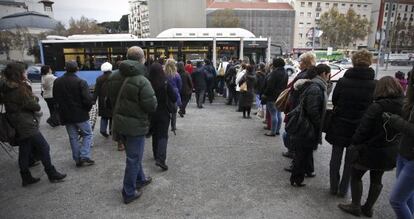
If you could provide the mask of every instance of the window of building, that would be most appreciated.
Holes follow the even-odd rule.
[[[302,39],[303,38],[303,34],[301,33],[299,33],[299,37]]]
[[[310,12],[308,12],[307,15],[307,17],[312,17],[312,13]]]
[[[361,16],[364,18],[366,18],[366,15]]]
[[[312,2],[308,2],[308,7],[312,7]]]
[[[406,5],[405,10],[406,13],[408,10],[408,5]]]
[[[316,13],[316,17],[319,18],[320,14],[321,13]]]
[[[359,4],[356,6],[359,8],[362,6]]]
[[[414,6],[413,4],[411,11],[412,12],[414,12]]]
[[[350,4],[350,7],[353,7],[353,4]]]
[[[384,26],[386,26],[387,22],[385,20],[384,22]]]
[[[305,7],[305,2],[301,2],[301,7]]]
[[[308,21],[307,25],[311,25],[310,21],[309,23]]]
[[[364,8],[367,8],[368,6],[369,5],[364,5]]]
[[[338,3],[333,3],[333,7],[337,7],[338,5]]]
[[[302,16],[304,16],[304,12],[300,12],[300,16],[304,17]]]
[[[325,6],[328,7],[329,7],[330,3],[325,3]]]
[[[388,10],[389,8],[388,2],[385,6],[385,10]]]
[[[386,11],[384,14],[385,19],[388,15],[388,13]]]
[[[321,3],[319,2],[317,2],[317,7],[320,7],[321,5]]]
[[[345,7],[347,5],[344,3],[342,3],[342,6]]]
[[[395,11],[396,7],[394,3],[392,10]]]

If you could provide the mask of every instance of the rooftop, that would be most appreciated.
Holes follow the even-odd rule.
[[[13,28],[22,27],[34,28],[49,29],[54,29],[56,26],[58,22],[52,18],[47,15],[32,11],[28,11],[30,12],[25,12],[17,13],[5,16],[0,19],[0,30],[15,29]]]
[[[294,10],[294,8],[288,3],[274,3],[262,1],[250,2],[222,2],[210,1],[206,3],[208,4],[207,9],[236,9],[234,10],[241,9],[246,9],[271,10]]]

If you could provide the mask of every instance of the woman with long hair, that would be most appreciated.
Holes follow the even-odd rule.
[[[174,107],[171,118],[171,131],[175,133],[176,127],[176,121],[177,107],[180,107],[182,104],[180,94],[182,86],[182,83],[181,78],[177,71],[176,62],[174,59],[167,59],[166,63],[165,64],[165,73],[167,77],[168,82],[173,88],[176,95],[176,102],[174,105]]]
[[[43,97],[45,100],[47,104],[50,113],[50,117],[46,121],[50,126],[55,127],[59,125],[60,123],[58,114],[57,109],[57,104],[54,99],[53,96],[53,85],[54,81],[57,77],[52,74],[52,70],[49,65],[45,65],[41,67],[41,88]]]
[[[402,138],[399,147],[396,172],[397,178],[390,195],[390,203],[398,219],[412,219],[414,215],[414,106],[414,67],[409,78],[406,101],[403,107],[402,116],[394,114],[382,114],[386,121],[389,121],[389,125],[394,128],[402,134]]]
[[[373,213],[372,209],[381,192],[383,187],[382,182],[382,177],[385,171],[391,171],[396,165],[396,161],[398,150],[398,131],[390,126],[383,118],[383,113],[389,113],[401,116],[403,100],[403,90],[399,82],[390,76],[385,76],[378,81],[374,93],[374,101],[368,108],[361,120],[360,124],[352,138],[351,147],[349,150],[353,151],[353,161],[351,175],[351,185],[352,203],[348,204],[339,204],[338,207],[345,212],[357,216],[364,215],[368,217],[372,217]],[[361,200],[363,189],[362,177],[369,171],[370,173],[370,185],[367,199],[364,205],[361,207]]]
[[[191,98],[193,87],[191,76],[185,69],[185,67],[184,62],[181,61],[177,63],[177,70],[181,78],[182,84],[182,88],[180,93],[182,105],[181,104],[180,109],[178,112],[178,114],[183,118],[186,113],[186,109],[187,105]]]
[[[50,156],[50,148],[48,143],[39,130],[39,116],[41,108],[38,102],[38,98],[32,93],[31,88],[26,84],[27,76],[24,66],[19,63],[9,63],[4,71],[5,81],[0,83],[0,102],[4,103],[6,110],[7,118],[16,131],[16,139],[19,146],[19,164],[23,187],[36,183],[41,179],[39,178],[34,178],[31,174],[29,168],[30,156],[34,147],[40,155],[40,159],[43,165],[50,182],[61,182],[67,175],[59,173],[52,164]]]
[[[156,111],[151,117],[152,144],[153,150],[153,154],[156,161],[156,165],[160,167],[164,171],[168,170],[168,166],[166,164],[167,147],[168,139],[168,130],[170,122],[171,107],[174,105],[177,100],[176,92],[173,86],[169,83],[167,78],[162,67],[159,63],[153,63],[150,68],[149,75],[149,79],[155,92],[158,103]]]

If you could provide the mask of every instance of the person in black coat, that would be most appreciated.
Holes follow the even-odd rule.
[[[273,58],[273,71],[267,76],[265,84],[261,98],[262,98],[262,102],[266,103],[267,110],[270,114],[271,118],[271,132],[264,135],[268,136],[274,136],[279,135],[282,122],[281,112],[276,109],[274,103],[282,91],[287,88],[288,79],[288,75],[284,68],[285,64],[284,60],[280,58]]]
[[[383,112],[401,115],[403,99],[403,90],[400,84],[393,77],[387,76],[380,79],[376,85],[374,93],[374,102],[368,108],[361,120],[360,124],[352,138],[350,150],[356,152],[352,166],[351,179],[351,184],[352,204],[343,204],[337,205],[340,209],[348,213],[358,216],[362,214],[371,218],[373,213],[372,208],[380,194],[382,189],[382,177],[385,171],[391,171],[396,165],[396,161],[398,150],[398,131],[388,125],[384,121],[382,117]],[[370,186],[367,199],[365,204],[361,207],[361,200],[363,188],[362,178],[367,171],[370,171]]]
[[[295,146],[295,154],[290,182],[292,186],[304,186],[303,182],[305,175],[312,177],[315,175],[309,170],[313,168],[313,152],[322,141],[322,136],[321,125],[325,115],[328,98],[327,93],[327,82],[330,77],[330,70],[329,66],[320,63],[314,70],[307,72],[309,79],[302,79],[297,81],[294,88],[300,93],[300,99],[297,108],[292,111],[299,110],[300,114],[303,115],[302,120],[306,120],[309,125],[307,130],[302,130],[307,127],[299,127],[300,132],[293,132],[288,128],[293,120],[288,122],[286,128],[290,136],[290,142]],[[289,120],[292,119],[288,113]]]
[[[256,76],[255,82],[254,89],[256,96],[256,106],[258,110],[258,113],[263,112],[264,108],[262,104],[261,103],[261,96],[263,92],[264,86],[265,88],[266,76],[265,63],[261,62],[259,65],[257,72],[256,70],[255,78]]]
[[[388,124],[402,134],[402,138],[399,147],[399,152],[397,160],[397,165],[396,172],[397,178],[390,195],[389,201],[398,219],[412,219],[414,215],[414,148],[414,79],[414,74],[410,74],[409,78],[407,94],[407,98],[403,107],[402,115],[384,113],[383,117]]]
[[[27,83],[27,76],[24,65],[21,63],[9,63],[4,70],[5,79],[0,79],[0,103],[4,104],[7,119],[11,126],[15,129],[16,135],[15,137],[16,143],[19,147],[18,161],[23,187],[39,182],[40,178],[33,177],[29,169],[31,154],[34,148],[38,152],[39,158],[42,162],[45,171],[51,183],[52,182],[61,182],[66,176],[66,174],[58,173],[52,163],[50,155],[50,146],[40,131],[39,127],[41,112],[41,108],[38,102],[40,100],[33,93],[30,86]]]
[[[91,154],[90,152],[93,134],[91,126],[89,122],[89,112],[92,108],[93,102],[87,82],[79,78],[76,74],[78,70],[77,63],[74,61],[68,61],[65,66],[66,72],[62,77],[58,78],[54,81],[53,91],[53,95],[58,105],[58,109],[61,120],[61,124],[66,126],[72,150],[72,155],[77,167],[88,166],[92,165],[95,163],[91,158]],[[82,138],[81,145],[79,143],[79,134]]]
[[[156,165],[163,169],[164,171],[168,170],[168,166],[166,164],[167,151],[168,137],[168,133],[172,110],[172,106],[177,101],[177,97],[175,92],[172,86],[167,82],[167,78],[162,67],[159,63],[155,63],[151,65],[149,73],[149,79],[153,88],[154,89],[158,104],[157,107],[156,112],[152,114],[151,119],[152,143],[154,159],[156,160]]]
[[[243,118],[251,118],[250,116],[251,108],[254,97],[254,89],[255,79],[254,72],[253,74],[254,69],[252,65],[247,65],[246,69],[246,73],[239,82],[239,86],[242,86],[245,82],[246,84],[246,90],[240,90],[240,98],[239,103],[243,113]]]
[[[95,88],[93,98],[94,101],[98,100],[98,115],[101,116],[100,127],[100,132],[104,137],[108,137],[109,135],[107,131],[109,124],[109,133],[111,133],[111,126],[112,110],[109,103],[107,101],[107,85],[106,81],[107,81],[112,72],[112,66],[110,63],[106,62],[101,65],[101,71],[104,73],[96,79]]]
[[[333,92],[332,98],[333,108],[332,122],[326,136],[326,140],[332,144],[332,151],[330,163],[330,191],[332,195],[337,195],[341,197],[345,197],[347,193],[349,186],[351,170],[351,155],[350,151],[346,150],[345,161],[342,178],[340,176],[340,169],[344,150],[351,144],[351,139],[357,128],[363,115],[373,100],[373,94],[375,87],[375,73],[373,69],[369,67],[371,64],[372,55],[366,50],[361,50],[354,54],[352,58],[354,67],[347,70],[343,77],[338,82]]]
[[[236,105],[238,104],[238,98],[236,94],[236,77],[237,73],[236,64],[237,64],[235,60],[233,59],[234,60],[230,61],[227,67],[226,72],[224,77],[225,77],[226,86],[227,86],[229,94],[228,95],[228,99],[226,105],[232,105],[234,99],[235,106]]]
[[[217,74],[216,70],[215,69],[210,60],[206,59],[206,60],[203,61],[205,62],[204,69],[205,73],[206,71],[207,80],[207,84],[205,95],[203,98],[203,102],[204,104],[205,100],[206,95],[207,95],[209,102],[212,103],[214,99],[214,87]]]
[[[195,91],[196,101],[198,109],[199,108],[203,108],[202,103],[203,105],[203,100],[207,87],[207,76],[205,71],[202,65],[202,62],[197,62],[197,68],[192,74],[193,83]]]
[[[186,113],[186,108],[191,98],[193,87],[191,76],[188,72],[185,71],[185,67],[184,62],[181,61],[177,63],[177,70],[181,77],[182,83],[181,94],[180,92],[182,104],[180,107],[180,109],[178,112],[178,113],[182,118]]]

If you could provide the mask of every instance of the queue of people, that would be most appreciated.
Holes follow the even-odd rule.
[[[218,74],[210,62],[198,62],[195,70],[181,62],[169,59],[164,63],[153,62],[147,74],[143,49],[134,46],[127,50],[127,59],[119,63],[118,69],[113,72],[111,63],[104,63],[101,67],[103,74],[96,80],[95,91],[92,95],[86,82],[77,76],[78,66],[77,61],[68,61],[65,66],[66,72],[61,78],[54,77],[49,66],[42,67],[42,94],[48,105],[51,117],[46,121],[52,126],[65,125],[76,167],[94,166],[91,150],[93,132],[90,122],[89,112],[97,100],[101,120],[99,133],[107,139],[110,135],[117,142],[119,151],[125,150],[126,162],[122,193],[123,200],[126,205],[142,196],[142,188],[151,183],[153,179],[144,173],[142,163],[146,136],[152,136],[152,147],[155,164],[164,171],[168,170],[167,153],[169,126],[172,131],[176,131],[176,113],[183,117],[194,89],[197,107],[202,109],[206,98],[212,103],[214,99],[214,83],[217,76],[225,87],[218,89],[227,94],[227,105],[237,104],[237,111],[243,112],[243,118],[250,119],[252,106],[255,101],[259,118],[262,113],[266,129],[270,131],[266,136],[275,137],[280,135],[283,121],[285,131],[281,137],[288,151],[283,156],[293,159],[285,170],[291,172],[290,185],[303,188],[305,178],[316,177],[313,154],[322,142],[322,132],[326,133],[325,139],[332,147],[329,170],[331,195],[345,197],[351,191],[352,200],[351,204],[338,204],[340,209],[353,215],[372,217],[374,205],[383,190],[382,177],[384,173],[397,167],[397,180],[391,193],[390,202],[398,218],[412,218],[414,207],[414,188],[413,183],[414,151],[411,138],[414,134],[413,117],[414,96],[413,74],[410,74],[408,82],[388,76],[376,81],[374,71],[371,67],[372,54],[366,50],[361,50],[352,55],[353,68],[348,69],[332,91],[330,80],[331,67],[324,64],[316,65],[316,57],[311,51],[300,56],[300,72],[289,84],[284,59],[274,58],[270,64],[259,63],[257,68],[246,60],[240,61],[233,59],[221,67]],[[39,100],[33,93],[25,75],[25,66],[21,63],[7,64],[4,74],[5,78],[0,81],[0,102],[5,105],[10,123],[16,129],[19,148],[19,164],[23,187],[36,183],[41,179],[32,176],[29,169],[34,150],[41,161],[50,182],[62,182],[66,175],[57,171],[51,161],[49,145],[39,130],[40,110]],[[362,176],[370,171],[370,186],[366,202],[362,206],[361,201],[363,187]],[[274,104],[284,93],[286,101],[283,107]],[[332,109],[328,109],[328,95],[332,92]],[[406,102],[404,83],[407,88]],[[340,170],[344,161],[342,175]],[[285,113],[284,121],[281,113]]]

